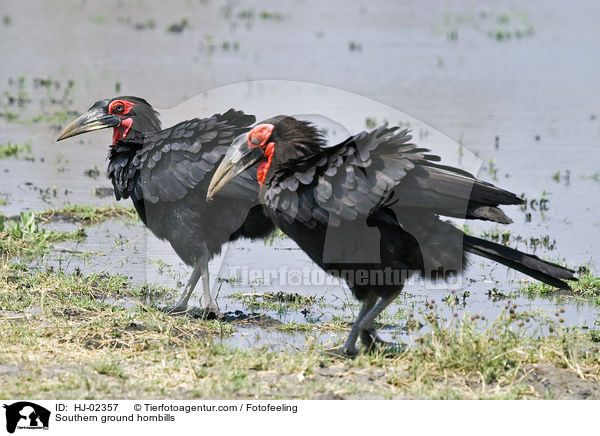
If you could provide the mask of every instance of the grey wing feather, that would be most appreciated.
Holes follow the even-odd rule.
[[[192,191],[199,189],[206,190],[212,174],[224,156],[234,137],[249,130],[256,118],[239,111],[231,110],[223,114],[215,115],[207,119],[194,119],[180,123],[168,129],[146,135],[143,146],[134,158],[140,179],[136,181],[140,186],[143,193],[143,199],[154,203],[160,201],[172,202],[180,200]],[[227,188],[227,195],[239,198],[256,198],[259,192],[255,182],[250,184],[250,178],[256,175],[251,168],[247,173],[234,180]],[[135,191],[140,192],[138,187]]]

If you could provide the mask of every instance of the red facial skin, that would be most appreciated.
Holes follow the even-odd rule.
[[[114,127],[113,132],[113,146],[119,140],[125,139],[133,123],[133,118],[126,118],[122,120],[119,126]]]
[[[131,110],[135,104],[129,101],[123,100],[115,100],[110,103],[108,109],[110,114],[117,115],[121,117],[121,122],[118,126],[114,127],[113,136],[113,145],[115,145],[118,140],[121,140],[126,138],[133,123],[133,118],[123,118],[123,116],[128,114]],[[122,111],[117,110],[119,105],[123,107]]]
[[[248,133],[247,142],[250,148],[261,148],[265,155],[265,160],[260,163],[257,169],[257,181],[262,185],[266,178],[273,156],[275,146],[275,142],[269,142],[267,145],[267,141],[271,135],[274,128],[273,124],[262,124],[255,127]]]

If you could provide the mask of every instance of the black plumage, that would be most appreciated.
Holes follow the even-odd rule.
[[[217,310],[208,290],[208,261],[221,250],[221,246],[228,241],[242,237],[259,238],[266,236],[275,228],[257,202],[258,189],[253,179],[257,170],[251,168],[229,192],[226,200],[217,198],[209,204],[205,201],[207,188],[213,173],[234,138],[247,131],[255,121],[255,117],[233,109],[207,118],[187,120],[167,129],[162,129],[158,114],[144,99],[125,96],[98,102],[85,114],[66,128],[60,139],[88,131],[100,118],[103,126],[115,129],[109,153],[108,176],[112,182],[116,200],[131,198],[142,221],[158,238],[169,241],[178,256],[187,264],[195,268],[180,300],[171,310],[180,312],[186,309],[189,297],[199,278],[203,277],[205,304],[210,310]]]
[[[261,159],[268,170],[261,180],[260,198],[268,215],[281,230],[293,239],[310,258],[325,270],[346,280],[362,307],[344,348],[347,353],[356,353],[355,344],[359,336],[369,350],[378,339],[373,321],[399,294],[407,279],[415,275],[436,280],[460,273],[463,269],[467,254],[471,253],[491,259],[554,286],[569,288],[564,279],[575,279],[573,271],[507,247],[465,234],[441,217],[454,217],[486,220],[501,223],[512,222],[498,206],[522,204],[522,200],[513,194],[477,179],[470,173],[440,164],[440,158],[413,144],[408,131],[393,127],[381,126],[369,132],[362,132],[336,145],[327,147],[322,135],[314,125],[288,117],[275,117],[252,129],[247,136],[247,142],[236,141],[237,147],[246,148],[246,156],[256,156],[254,148],[262,148],[266,155],[247,159]],[[212,195],[227,178],[223,174],[234,172],[227,156],[219,168],[209,191]],[[385,277],[402,277],[400,282]]]

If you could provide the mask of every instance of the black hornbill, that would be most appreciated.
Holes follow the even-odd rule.
[[[279,228],[296,242],[307,255],[324,270],[345,279],[362,306],[343,348],[346,353],[355,354],[357,337],[369,350],[379,340],[373,321],[399,294],[406,280],[416,275],[435,280],[461,272],[467,253],[476,254],[508,266],[553,286],[569,288],[564,279],[574,280],[573,271],[511,248],[465,234],[439,216],[486,220],[501,223],[512,222],[498,206],[522,204],[522,200],[513,194],[477,179],[470,173],[440,164],[438,157],[411,143],[408,131],[385,126],[355,135],[336,145],[326,146],[324,138],[314,125],[284,115],[265,121],[236,139],[214,175],[209,188],[209,198],[258,161],[257,180],[260,185],[260,199],[268,215]]]
[[[208,261],[221,250],[222,244],[240,237],[257,238],[265,237],[274,230],[274,225],[265,215],[257,200],[258,189],[253,179],[256,170],[250,169],[247,179],[236,185],[226,198],[206,203],[206,192],[212,175],[234,138],[250,129],[256,118],[233,109],[204,119],[192,119],[163,130],[157,112],[142,98],[126,96],[97,101],[89,110],[66,127],[57,141],[87,132],[111,127],[115,130],[109,152],[108,176],[112,182],[117,200],[130,197],[142,221],[158,238],[169,241],[177,254],[185,263],[193,267],[193,272],[179,300],[169,311],[180,312],[185,310],[192,292],[201,275],[203,280],[204,302],[208,311],[217,311],[217,307],[210,294],[208,271]]]

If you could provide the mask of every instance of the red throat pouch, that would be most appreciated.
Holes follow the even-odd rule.
[[[133,118],[128,118],[123,120],[119,126],[114,127],[113,134],[113,145],[115,145],[118,140],[125,139],[127,136],[133,123]]]
[[[258,183],[262,185],[266,178],[273,156],[275,144],[274,142],[271,142],[266,145],[264,149],[265,159],[259,165],[257,171],[257,177]]]

